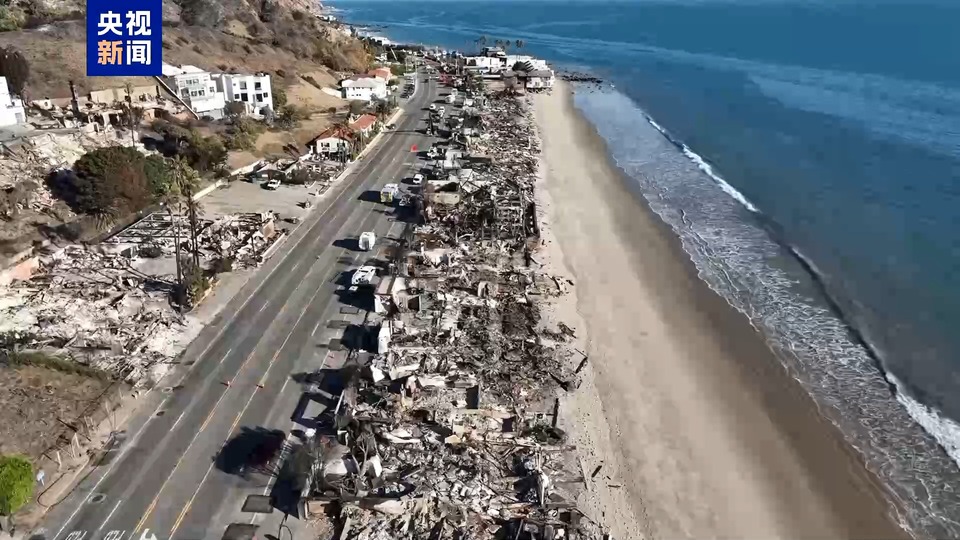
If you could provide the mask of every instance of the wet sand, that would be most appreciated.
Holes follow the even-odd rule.
[[[549,309],[550,318],[576,328],[580,349],[590,357],[579,389],[563,399],[562,404],[589,488],[578,503],[589,516],[610,527],[615,538],[904,538],[876,481],[834,427],[820,416],[812,400],[786,372],[748,321],[702,283],[675,236],[628,187],[628,181],[610,160],[602,139],[572,105],[570,87],[561,83],[551,94],[532,97],[544,150],[538,198],[546,236],[537,258],[553,273],[568,276],[574,283],[573,291]]]

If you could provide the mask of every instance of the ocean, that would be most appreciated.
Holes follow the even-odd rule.
[[[613,158],[634,182],[634,188],[678,235],[704,281],[759,328],[784,364],[898,500],[901,524],[917,536],[960,537],[960,333],[960,157],[960,62],[959,1],[648,0],[600,2],[583,0],[405,1],[341,0],[331,4],[347,22],[374,26],[392,40],[473,51],[477,38],[523,40],[519,53],[545,58],[559,68],[589,71],[605,79],[604,87],[581,86],[574,102],[607,141]]]

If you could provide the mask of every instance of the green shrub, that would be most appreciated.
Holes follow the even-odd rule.
[[[277,86],[273,88],[273,111],[280,111],[286,106],[287,102],[287,96],[286,92],[284,88],[278,84]]]
[[[51,186],[54,192],[77,212],[97,216],[117,216],[146,207],[152,200],[152,190],[145,171],[145,156],[132,148],[120,146],[115,146],[96,149],[82,156],[74,165],[73,174],[56,175]]]
[[[32,498],[34,487],[34,473],[32,464],[26,457],[19,455],[11,455],[7,456],[0,456],[0,515],[12,515]]]
[[[20,8],[5,6],[0,6],[0,31],[16,31],[22,29],[26,21],[26,15]]]

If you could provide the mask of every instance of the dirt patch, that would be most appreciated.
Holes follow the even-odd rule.
[[[290,155],[285,149],[290,145],[295,145],[300,154],[306,151],[306,143],[314,138],[335,121],[335,114],[317,113],[301,123],[299,127],[292,130],[278,131],[269,131],[262,134],[257,140],[255,154],[260,157],[264,157],[272,155]]]
[[[54,446],[61,437],[69,437],[73,430],[67,425],[76,423],[96,409],[102,397],[109,392],[111,382],[72,373],[67,373],[46,368],[33,366],[22,366],[15,368],[0,365],[0,454],[21,453],[35,460],[44,452]]]
[[[325,87],[330,88],[336,87],[338,82],[336,77],[325,71],[313,71],[300,74],[300,79],[286,88],[288,103],[314,111],[325,111],[330,108],[344,109],[348,105],[348,101],[324,92],[321,88]]]

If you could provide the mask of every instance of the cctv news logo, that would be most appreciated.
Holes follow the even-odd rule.
[[[87,0],[87,76],[162,76],[162,0]]]

